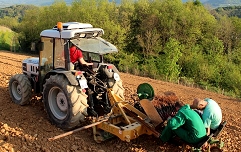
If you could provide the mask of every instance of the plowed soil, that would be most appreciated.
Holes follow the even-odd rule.
[[[92,133],[92,129],[87,129],[76,133],[50,142],[48,138],[64,133],[64,131],[55,127],[54,125],[50,124],[42,102],[38,99],[32,100],[30,104],[25,106],[21,106],[17,105],[12,102],[9,94],[8,85],[11,76],[22,72],[21,65],[22,60],[31,56],[24,54],[19,54],[6,51],[0,51],[0,151],[3,152],[7,151],[14,152],[87,152],[85,151],[94,152],[140,152],[160,152],[164,151],[169,152],[189,151],[190,149],[189,145],[183,144],[163,143],[156,137],[148,135],[143,135],[136,139],[128,143],[117,138],[110,139],[99,144],[94,141]],[[135,93],[139,84],[146,82],[152,85],[155,91],[155,94],[161,95],[167,91],[172,91],[186,103],[191,103],[195,97],[203,98],[210,97],[217,101],[222,109],[223,113],[223,119],[228,121],[225,128],[218,137],[224,141],[223,151],[234,152],[234,151],[241,152],[241,104],[240,100],[212,92],[196,88],[160,81],[144,77],[140,77],[121,72],[121,78],[123,81],[123,85],[126,90],[125,95],[127,100],[131,100],[130,96]]]

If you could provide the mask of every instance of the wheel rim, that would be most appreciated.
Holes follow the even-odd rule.
[[[22,94],[21,87],[17,81],[15,81],[12,83],[12,87],[11,90],[12,88],[12,93],[15,99],[17,100],[21,100],[22,96]]]
[[[68,108],[68,105],[67,100],[63,92],[59,92],[57,95],[57,104],[60,110],[66,112]]]
[[[56,118],[60,120],[64,120],[66,117],[68,113],[68,103],[67,99],[65,95],[62,91],[62,90],[57,87],[53,87],[49,92],[48,101],[50,109],[52,113]]]

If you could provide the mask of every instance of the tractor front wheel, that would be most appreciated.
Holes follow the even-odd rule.
[[[31,83],[26,75],[22,74],[17,74],[13,76],[12,76],[9,82],[9,92],[12,99],[14,103],[18,104],[19,105],[24,105],[28,104],[32,96],[32,90]]]
[[[62,75],[53,75],[48,79],[47,79],[43,89],[43,99],[46,110],[50,120],[53,124],[60,128],[64,130],[69,130],[74,128],[79,125],[85,120],[85,116],[87,116],[87,106],[88,108],[87,99],[87,95],[83,92],[79,86],[71,86],[67,79]]]

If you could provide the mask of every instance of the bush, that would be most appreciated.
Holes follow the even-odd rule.
[[[18,48],[18,45],[16,41],[14,40],[17,40],[15,36],[14,38],[15,35],[14,32],[10,31],[0,31],[0,49],[6,50],[10,50],[9,51],[13,49],[14,47],[15,49]]]

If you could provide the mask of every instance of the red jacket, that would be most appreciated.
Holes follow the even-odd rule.
[[[83,58],[83,56],[82,51],[75,46],[71,46],[73,47],[70,47],[69,51],[70,49],[70,60],[73,64],[74,63],[80,59],[78,58]]]

